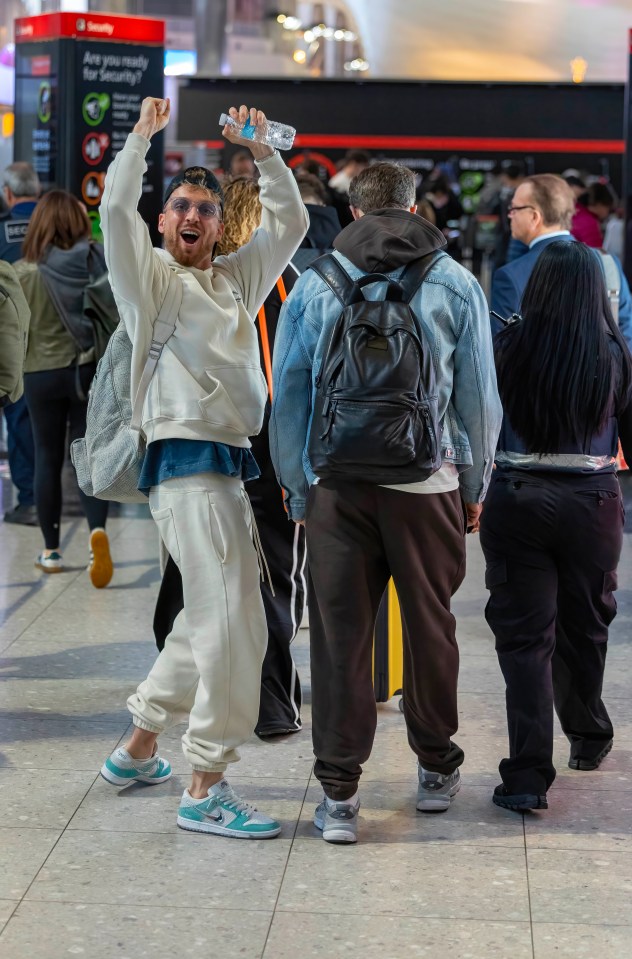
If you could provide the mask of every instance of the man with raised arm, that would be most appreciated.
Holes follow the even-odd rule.
[[[149,675],[127,702],[135,724],[131,739],[107,759],[100,773],[113,785],[162,782],[172,774],[170,764],[157,753],[157,737],[165,728],[188,719],[188,728],[182,738],[183,751],[192,768],[192,780],[181,801],[176,823],[184,829],[243,838],[273,838],[281,826],[236,795],[224,776],[227,766],[239,759],[238,749],[251,735],[257,722],[261,671],[268,631],[259,586],[258,537],[242,482],[259,475],[248,437],[260,431],[267,394],[253,318],[306,233],[307,216],[292,174],[272,148],[254,141],[248,145],[260,172],[262,223],[249,243],[235,253],[212,261],[214,246],[222,234],[223,195],[213,173],[199,166],[182,171],[168,186],[158,227],[164,238],[164,250],[153,249],[148,230],[137,211],[151,138],[169,123],[169,99],[145,98],[138,122],[108,171],[101,210],[106,258],[116,302],[133,344],[131,386],[134,397],[153,338],[153,327],[175,272],[183,290],[174,332],[165,345],[145,399],[141,428],[148,444],[139,487],[148,493],[150,508],[164,544],[181,570],[185,605]],[[244,106],[229,111],[232,118],[263,125],[265,114]],[[225,138],[239,142],[229,127],[224,128]]]

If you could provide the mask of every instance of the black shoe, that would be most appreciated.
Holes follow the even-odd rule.
[[[262,729],[258,728],[255,729],[255,734],[261,739],[269,739],[296,733],[300,731],[302,727],[300,725],[297,727],[267,727]]]
[[[26,506],[22,505],[18,505],[13,510],[5,512],[4,517],[5,523],[29,526],[37,526],[38,522],[37,513],[35,505]]]
[[[511,794],[504,785],[501,784],[495,788],[492,798],[493,803],[501,807],[516,811],[523,811],[535,809],[548,809],[548,803],[546,795],[526,794]]]
[[[610,740],[596,756],[592,758],[575,757],[571,756],[568,762],[569,768],[582,771],[587,771],[596,770],[600,765],[603,760],[610,752],[613,746],[613,740]]]

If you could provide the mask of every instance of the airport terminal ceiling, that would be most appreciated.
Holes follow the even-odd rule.
[[[632,26],[632,2],[626,0],[424,0],[326,0],[318,3],[295,0],[226,0],[227,15],[223,62],[216,72],[235,75],[280,75],[279,62],[271,50],[267,70],[264,50],[253,46],[258,23],[277,13],[295,17],[304,25],[345,21],[350,30],[357,30],[370,77],[447,80],[534,81],[570,81],[574,75],[590,82],[624,82],[627,75],[627,32]],[[191,45],[195,46],[194,18],[203,16],[204,0],[5,0],[0,0],[0,46],[9,41],[10,24],[14,16],[61,9],[123,13],[166,17],[178,42],[190,31]],[[319,75],[310,70],[310,57],[294,62],[289,48],[287,74],[308,76],[341,74],[340,63],[333,69],[332,59]],[[241,46],[242,56],[234,49],[235,34],[240,35],[240,26],[247,25]],[[217,11],[225,0],[207,0],[207,10]]]
[[[443,0],[346,0],[346,5],[356,19],[373,76],[458,80],[560,81],[573,79],[571,62],[586,61],[585,80],[623,82],[627,78],[628,31],[632,26],[632,3],[628,0]]]

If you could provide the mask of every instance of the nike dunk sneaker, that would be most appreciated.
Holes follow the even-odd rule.
[[[279,823],[257,811],[257,809],[237,796],[225,778],[209,789],[207,797],[200,800],[192,799],[188,790],[184,791],[178,813],[177,824],[182,829],[191,831],[209,833],[236,838],[264,839],[276,837],[282,831]]]
[[[123,747],[118,747],[104,763],[100,772],[102,777],[113,785],[126,786],[134,782],[141,782],[147,784],[155,784],[163,782],[170,778],[172,774],[171,766],[167,760],[163,759],[156,753],[148,760],[137,760],[131,757],[127,750]]]

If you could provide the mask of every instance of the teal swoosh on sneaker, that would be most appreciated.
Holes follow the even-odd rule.
[[[166,774],[171,772],[171,767],[168,761],[163,759],[159,759],[158,763],[154,772],[153,776],[157,777],[161,777]]]
[[[122,778],[127,778],[131,779],[136,777],[140,771],[134,768],[123,768],[118,766],[112,762],[111,758],[108,758],[105,763],[105,766],[114,774]]]

